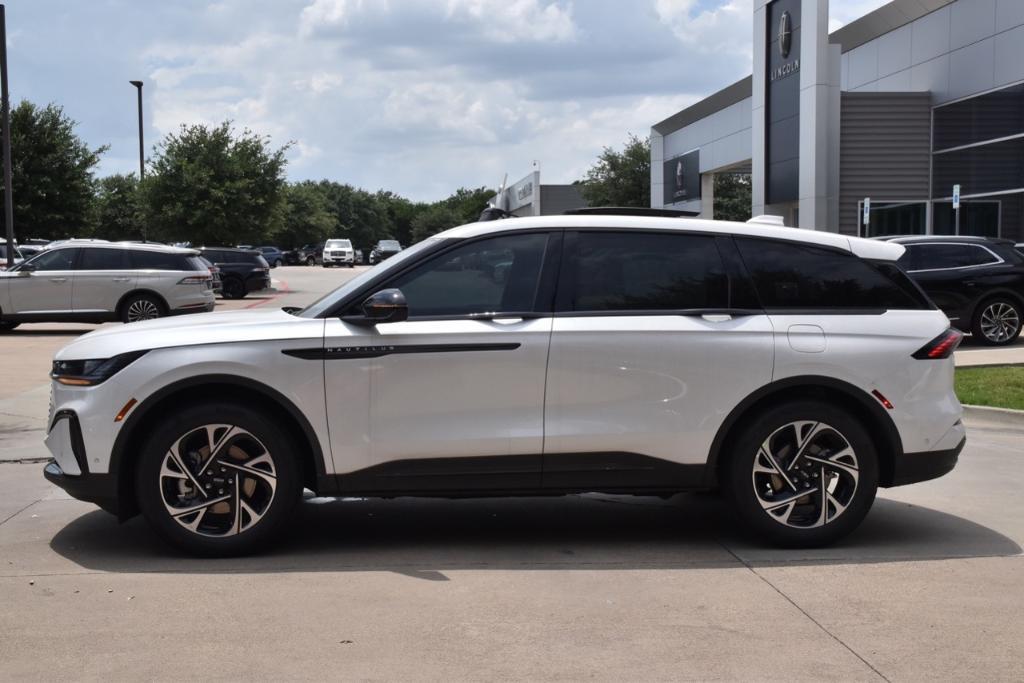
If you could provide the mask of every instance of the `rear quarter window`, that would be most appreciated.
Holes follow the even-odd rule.
[[[967,244],[939,243],[941,244],[915,244],[907,245],[907,253],[901,258],[900,262],[908,271],[937,270],[960,268],[995,264],[1000,262],[1000,258],[987,249],[979,245]]]
[[[134,250],[129,253],[132,269],[153,270],[185,271],[193,269],[187,261],[186,255],[171,252]]]
[[[787,310],[853,310],[924,309],[932,307],[912,282],[908,282],[896,266],[891,264],[874,264],[847,253],[810,245],[755,238],[736,238],[736,243],[746,266],[751,275],[762,304],[766,309]]]

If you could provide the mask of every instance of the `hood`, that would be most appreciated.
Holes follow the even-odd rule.
[[[323,339],[324,319],[300,318],[277,309],[262,311],[241,310],[217,313],[201,313],[170,317],[109,327],[86,334],[67,345],[55,354],[55,360],[75,360],[107,358],[126,352],[193,345],[292,339]]]

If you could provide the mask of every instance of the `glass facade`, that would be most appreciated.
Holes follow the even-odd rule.
[[[927,202],[922,201],[914,202],[872,202],[870,216],[870,221],[867,226],[861,225],[861,236],[868,237],[899,235],[917,235],[926,233],[927,219]],[[858,215],[863,222],[863,202],[858,202]]]
[[[933,118],[932,177],[932,232],[936,234],[957,234],[1006,237],[1024,241],[1024,83],[934,108]],[[954,184],[959,184],[962,197],[959,226],[950,200]]]

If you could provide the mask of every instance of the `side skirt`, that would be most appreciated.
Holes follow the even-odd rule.
[[[685,465],[634,453],[603,452],[587,453],[437,458],[393,461],[346,474],[318,476],[318,492],[324,495],[372,497],[394,497],[405,496],[454,498],[563,495],[573,493],[595,492],[612,494],[663,495],[707,488],[704,465]]]

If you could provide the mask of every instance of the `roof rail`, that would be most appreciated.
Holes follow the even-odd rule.
[[[758,224],[769,225],[777,227],[785,227],[784,217],[776,215],[760,215],[751,218],[745,223],[752,224]]]
[[[565,215],[605,215],[628,216],[669,217],[697,217],[700,212],[683,210],[636,207],[586,207],[563,211]]]

